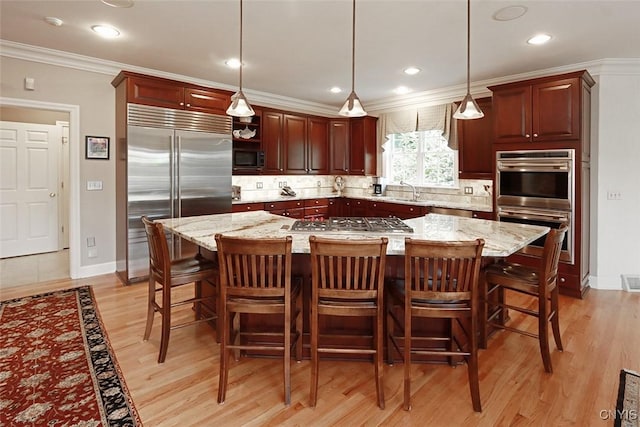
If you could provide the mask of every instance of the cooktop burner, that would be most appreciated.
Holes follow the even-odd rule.
[[[290,231],[313,232],[334,232],[338,231],[349,232],[368,232],[391,233],[413,233],[413,228],[410,227],[401,220],[395,217],[332,217],[323,221],[314,221],[296,220],[292,226]]]

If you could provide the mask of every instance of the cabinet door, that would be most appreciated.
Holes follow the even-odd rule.
[[[537,84],[532,87],[532,103],[533,107],[532,130],[532,141],[566,140],[578,139],[580,135],[580,94],[581,84],[580,79],[572,78]]]
[[[147,79],[135,77],[129,77],[127,84],[127,101],[132,103],[177,109],[184,109],[184,88],[180,85],[168,82],[157,80],[151,78]]]
[[[352,119],[350,125],[350,141],[349,164],[349,173],[352,175],[376,175],[377,164],[376,118],[372,117],[364,117],[360,118]]]
[[[345,119],[346,120],[331,120],[329,124],[330,158],[330,174],[349,174],[349,156],[350,128],[349,121]]]
[[[284,170],[284,152],[282,136],[282,128],[283,116],[281,113],[264,110],[262,116],[262,145],[265,156],[265,165],[262,172],[269,174],[282,174]]]
[[[230,96],[225,93],[216,91],[191,88],[184,88],[184,98],[185,108],[191,110],[200,111],[213,114],[226,114],[226,110],[230,103]]]
[[[497,90],[493,93],[493,104],[494,124],[495,142],[500,143],[529,142],[531,139],[531,112],[532,100],[531,86],[524,86],[520,87]]]
[[[283,117],[283,143],[285,150],[285,173],[290,174],[307,174],[307,143],[306,139],[307,135],[307,121],[306,117],[285,114]]]
[[[322,175],[329,174],[329,159],[328,155],[329,149],[329,123],[328,119],[315,117],[308,117],[307,160],[307,172],[310,174],[320,174]]]
[[[492,154],[493,134],[493,117],[492,102],[491,98],[482,98],[476,100],[484,115],[482,119],[464,120],[457,120],[458,132],[459,179],[493,179],[493,158]]]

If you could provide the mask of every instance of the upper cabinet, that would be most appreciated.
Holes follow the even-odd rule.
[[[321,117],[309,117],[307,129],[307,149],[306,153],[307,163],[307,173],[312,174],[329,174],[329,119]]]
[[[283,119],[283,144],[285,151],[285,174],[306,174],[308,170],[307,157],[308,150],[307,135],[307,117],[289,114],[284,114]]]
[[[123,71],[113,80],[112,85],[117,86],[126,79],[127,102],[131,103],[148,105],[167,108],[191,110],[214,114],[225,114],[230,102],[230,92],[207,88],[176,81]]]
[[[377,163],[377,149],[376,126],[377,118],[368,116],[359,118],[352,118],[350,121],[350,138],[349,161],[349,173],[352,175],[367,175],[369,176],[376,175]]]
[[[333,119],[329,121],[329,141],[330,163],[330,174],[349,174],[349,152],[350,130],[350,123],[348,119]]]
[[[500,143],[510,143],[577,140],[581,138],[582,103],[581,99],[584,85],[592,86],[594,82],[590,75],[584,71],[489,87],[493,92],[493,106],[495,142]]]
[[[493,179],[493,168],[492,145],[494,140],[492,99],[489,97],[477,99],[476,101],[484,114],[484,118],[469,120],[457,120],[458,140],[459,174],[460,179]]]
[[[283,114],[277,111],[263,110],[262,115],[262,148],[264,152],[265,160],[265,164],[263,168],[263,173],[270,174],[284,174],[284,159],[283,124]]]

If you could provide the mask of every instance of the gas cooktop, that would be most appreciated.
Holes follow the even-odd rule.
[[[296,220],[292,226],[290,231],[307,232],[368,232],[391,233],[413,233],[413,229],[401,220],[395,217],[330,217],[329,219],[321,221],[314,221]]]

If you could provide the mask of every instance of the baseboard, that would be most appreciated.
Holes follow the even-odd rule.
[[[620,276],[590,276],[589,284],[591,288],[595,289],[604,290],[623,290],[622,281]]]
[[[76,279],[89,277],[106,274],[113,273],[116,271],[116,265],[115,261],[106,263],[87,266],[80,266],[77,277],[72,277],[72,279]]]

